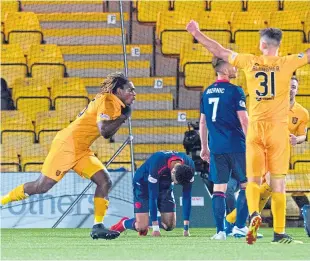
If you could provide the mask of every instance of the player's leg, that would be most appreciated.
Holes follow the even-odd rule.
[[[271,203],[271,208],[273,216],[274,238],[273,243],[300,243],[300,241],[295,241],[289,236],[285,233],[286,213],[286,187],[285,178],[288,171],[290,153],[289,132],[287,124],[281,124],[273,125],[269,126],[270,131],[267,137],[267,163],[270,174],[270,187],[272,188]]]
[[[270,174],[268,171],[263,178],[262,183],[262,184],[260,187],[260,195],[259,208],[259,212],[261,213],[268,201],[272,194],[272,190],[270,186]]]
[[[119,236],[119,232],[106,229],[103,224],[105,216],[107,212],[109,204],[108,195],[109,192],[112,187],[112,182],[109,173],[97,157],[95,157],[93,153],[89,151],[89,153],[80,158],[77,163],[73,168],[73,170],[80,175],[84,177],[92,180],[97,186],[95,191],[94,198],[94,224],[90,235],[94,239],[102,238],[105,239],[113,239]]]
[[[231,173],[231,169],[229,167],[229,162],[226,154],[215,154],[211,153],[210,158],[210,179],[214,184],[214,191],[212,197],[212,208],[217,230],[217,233],[211,238],[218,240],[226,240],[225,225],[225,218],[226,202],[225,202],[227,186]]]
[[[160,227],[167,231],[170,231],[174,229],[176,225],[176,209],[174,197],[172,189],[167,189],[159,192],[158,203],[158,210],[160,211],[161,215],[161,216],[158,220]]]
[[[25,199],[30,195],[46,193],[48,191],[57,183],[72,166],[74,159],[74,154],[70,153],[70,149],[63,149],[67,145],[63,142],[58,140],[54,140],[52,144],[51,148],[44,162],[41,173],[43,174],[36,180],[22,184],[15,188],[6,195],[1,198],[1,205],[7,204],[10,202],[17,201]]]
[[[226,212],[225,229],[226,235],[232,235],[232,230],[234,226],[234,224],[236,220],[236,199],[235,194],[238,190],[239,188],[239,184],[237,180],[232,176],[231,177],[227,185],[226,196]]]
[[[249,125],[246,140],[246,172],[248,181],[246,189],[246,197],[251,221],[250,222],[249,230],[246,237],[247,244],[252,244],[256,241],[257,237],[257,232],[260,226],[262,221],[259,212],[259,205],[260,191],[261,177],[266,173],[265,168],[265,148],[263,140],[264,134],[264,126],[259,122],[253,122]]]

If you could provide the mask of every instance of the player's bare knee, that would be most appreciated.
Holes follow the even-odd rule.
[[[148,228],[148,223],[142,222],[140,222],[136,221],[135,223],[135,227],[138,232],[143,232],[147,230]]]
[[[270,187],[271,187],[273,192],[281,193],[285,193],[286,189],[285,190],[286,186],[285,177],[284,175],[271,175],[270,182]]]
[[[163,226],[166,231],[171,231],[176,227],[176,223],[175,222],[171,222],[167,224],[163,224]]]
[[[46,193],[53,187],[55,183],[47,181],[43,181],[45,182],[38,182],[38,184],[36,184],[36,190],[37,194],[41,194]]]
[[[222,192],[225,193],[227,189],[227,184],[214,184],[214,191]]]

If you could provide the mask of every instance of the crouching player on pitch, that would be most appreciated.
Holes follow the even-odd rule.
[[[247,181],[246,174],[245,151],[245,136],[247,132],[248,118],[246,107],[246,99],[242,88],[229,83],[230,79],[236,78],[236,68],[223,60],[218,58],[214,58],[212,64],[218,76],[217,81],[206,89],[203,94],[201,102],[201,111],[200,126],[199,130],[201,139],[201,158],[206,161],[210,162],[210,178],[214,185],[212,200],[212,204],[213,212],[217,229],[217,233],[211,238],[217,240],[226,240],[226,235],[224,226],[225,212],[225,195],[228,183],[232,173],[240,184],[240,190],[237,202],[237,219],[236,226],[233,230],[234,233],[244,233],[246,220],[248,216],[248,209],[245,194],[245,190]],[[208,140],[208,131],[209,133],[209,143]]]
[[[93,238],[113,239],[119,236],[118,232],[109,230],[104,227],[103,222],[105,216],[109,205],[108,194],[112,186],[112,183],[108,172],[102,163],[89,148],[94,141],[101,135],[107,139],[113,136],[130,115],[130,106],[133,102],[135,98],[135,89],[132,83],[121,73],[111,73],[102,84],[101,91],[88,105],[68,127],[58,132],[51,145],[51,148],[44,162],[40,177],[36,180],[22,184],[11,191],[1,199],[1,206],[10,202],[22,200],[34,194],[42,194],[48,191],[61,180],[68,171],[72,169],[81,176],[89,179],[97,185],[94,197],[94,225],[90,235]]]
[[[122,232],[127,229],[139,231],[139,235],[147,235],[149,226],[152,226],[153,231],[152,236],[160,236],[160,228],[169,231],[174,230],[176,223],[175,202],[173,192],[174,184],[178,184],[183,186],[183,195],[182,199],[184,226],[183,236],[189,236],[189,220],[191,209],[191,192],[195,169],[194,163],[192,159],[184,153],[169,151],[160,151],[155,153],[148,159],[144,163],[136,172],[133,179],[134,205],[135,218],[129,219],[126,217],[122,218],[119,222],[111,227],[111,230]],[[157,217],[157,208],[161,214],[161,217]]]

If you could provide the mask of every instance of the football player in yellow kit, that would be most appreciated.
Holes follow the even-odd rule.
[[[279,47],[282,39],[282,30],[274,28],[267,28],[260,31],[260,49],[262,53],[261,57],[250,54],[239,54],[224,47],[201,32],[198,23],[194,21],[190,21],[187,27],[188,32],[190,33],[215,56],[220,58],[243,70],[246,76],[247,86],[250,99],[249,120],[248,132],[246,139],[246,159],[248,183],[246,190],[247,201],[251,218],[249,229],[246,238],[247,244],[253,244],[257,238],[257,231],[261,224],[261,218],[259,212],[260,186],[262,177],[266,172],[270,172],[270,185],[272,189],[272,210],[274,221],[274,234],[273,243],[302,243],[293,239],[285,233],[286,209],[285,179],[288,169],[288,164],[290,153],[288,121],[288,115],[290,107],[289,100],[289,95],[290,91],[289,84],[291,78],[294,71],[310,62],[310,48],[304,53],[295,54],[282,57],[278,56]]]
[[[90,149],[91,145],[100,135],[107,139],[113,136],[130,115],[131,111],[130,106],[135,99],[135,86],[121,73],[111,73],[101,85],[101,91],[76,118],[69,126],[58,132],[53,141],[49,152],[45,160],[42,168],[41,175],[37,180],[20,185],[1,198],[1,204],[4,205],[10,202],[22,200],[32,195],[45,193],[61,180],[68,171],[72,169],[81,176],[90,179],[97,185],[94,197],[94,225],[91,234],[91,238],[96,238],[113,239],[119,237],[119,232],[109,230],[104,227],[103,220],[108,208],[109,203],[108,198],[108,193],[111,188],[112,184],[108,171]]]
[[[296,102],[295,97],[298,91],[298,79],[294,76],[292,76],[290,84],[290,103],[289,118],[289,122],[290,142],[291,146],[295,146],[302,143],[306,141],[307,129],[307,125],[309,121],[309,114],[307,109],[306,109],[300,104]],[[270,174],[267,172],[263,179],[264,181],[260,188],[260,194],[259,211],[261,212],[272,194],[272,190],[270,186]],[[226,220],[230,223],[235,223],[236,219],[236,210],[234,210],[229,214],[227,215]]]

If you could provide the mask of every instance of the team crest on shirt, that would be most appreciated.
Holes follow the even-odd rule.
[[[245,108],[246,106],[245,102],[242,100],[239,101],[239,106]]]
[[[304,57],[304,53],[299,53],[298,55],[298,59],[299,57],[300,59]]]
[[[297,124],[298,120],[298,118],[296,117],[292,117],[292,122],[293,124]]]
[[[110,120],[110,116],[102,113],[101,112],[100,117],[101,119],[106,120]]]

